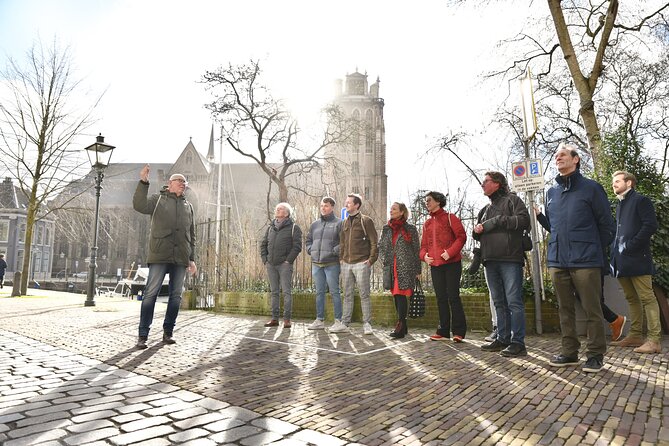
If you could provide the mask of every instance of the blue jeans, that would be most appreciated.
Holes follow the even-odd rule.
[[[283,291],[284,299],[284,320],[290,320],[292,313],[292,285],[293,263],[282,262],[278,265],[273,265],[268,262],[265,266],[267,270],[270,287],[272,319],[278,321],[280,314],[280,291]]]
[[[490,294],[494,303],[497,320],[498,340],[504,344],[516,343],[524,346],[525,328],[525,312],[522,288],[522,277],[523,265],[519,263],[496,261],[487,261],[485,265],[485,275]]]
[[[326,289],[329,289],[332,297],[334,309],[334,320],[341,320],[342,316],[342,303],[339,284],[340,269],[340,264],[338,263],[323,266],[312,263],[312,273],[316,290],[316,307],[317,313],[316,318],[322,321],[325,319],[325,301]]]
[[[141,306],[139,329],[139,337],[148,337],[149,331],[152,324],[156,299],[160,291],[165,275],[169,273],[169,295],[166,314],[163,325],[163,329],[167,334],[171,335],[173,331],[180,306],[186,270],[188,268],[184,265],[172,264],[149,264],[149,272]]]

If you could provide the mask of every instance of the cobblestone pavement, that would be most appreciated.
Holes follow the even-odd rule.
[[[663,339],[663,355],[636,355],[629,349],[610,347],[604,369],[598,374],[584,374],[579,367],[556,369],[547,366],[548,359],[559,351],[560,339],[554,335],[527,337],[529,356],[522,359],[509,359],[480,350],[483,334],[470,333],[465,343],[428,342],[426,330],[411,331],[408,338],[395,342],[386,335],[389,329],[377,327],[373,336],[363,336],[359,327],[349,335],[306,330],[307,321],[294,323],[291,330],[263,327],[264,319],[230,316],[197,311],[181,311],[175,333],[176,345],[163,345],[160,341],[164,304],[159,304],[147,351],[134,350],[140,302],[98,297],[96,307],[83,307],[85,296],[42,291],[38,297],[18,298],[0,296],[0,444],[8,446],[32,444],[59,445],[108,445],[145,444],[338,445],[553,444],[669,444],[669,387],[667,377],[669,343]]]

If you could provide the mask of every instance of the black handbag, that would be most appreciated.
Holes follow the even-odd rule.
[[[408,318],[419,318],[425,315],[426,306],[425,295],[422,288],[419,280],[416,280],[415,286],[411,296],[408,311]]]
[[[522,236],[522,247],[524,251],[531,251],[533,247],[533,244],[528,230],[524,230]]]

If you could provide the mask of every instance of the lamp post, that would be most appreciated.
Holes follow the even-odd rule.
[[[65,253],[61,252],[59,256],[60,258],[65,260],[64,277],[67,284],[68,281],[68,270],[67,272],[68,266],[68,259]]]
[[[95,181],[96,197],[94,223],[93,245],[91,246],[88,280],[87,298],[85,302],[85,306],[95,306],[95,291],[97,251],[98,228],[99,224],[99,207],[101,186],[104,175],[104,171],[109,164],[113,150],[116,147],[104,143],[104,138],[100,133],[96,138],[96,142],[85,148],[93,169],[95,170]]]
[[[531,225],[531,230],[532,250],[531,254],[532,260],[532,274],[535,304],[535,326],[537,334],[542,334],[543,330],[542,325],[541,302],[542,291],[540,265],[538,243],[538,236],[536,216],[534,212],[534,191],[527,191],[527,200],[532,209],[529,210]],[[530,159],[530,153],[529,146],[537,131],[537,127],[535,107],[532,84],[531,74],[528,66],[528,68],[524,76],[520,79],[521,107],[523,119],[523,127],[524,132],[523,142],[526,161]]]

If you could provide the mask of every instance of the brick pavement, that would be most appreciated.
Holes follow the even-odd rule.
[[[594,375],[582,373],[578,368],[551,369],[546,361],[559,350],[559,336],[527,337],[529,356],[523,359],[510,359],[480,351],[481,335],[472,334],[464,344],[427,341],[428,332],[410,330],[410,336],[399,342],[388,338],[384,327],[370,337],[355,333],[338,335],[306,330],[306,323],[296,322],[291,330],[263,328],[264,320],[194,311],[181,312],[175,332],[176,345],[166,346],[159,342],[164,305],[159,304],[147,351],[134,351],[140,302],[99,297],[97,307],[83,307],[84,296],[42,292],[48,297],[0,298],[0,443],[8,445],[29,444],[67,445],[84,444],[188,444],[365,445],[524,444],[669,444],[669,386],[667,372],[669,344],[663,340],[665,354],[640,356],[627,349],[611,348],[603,371]]]

